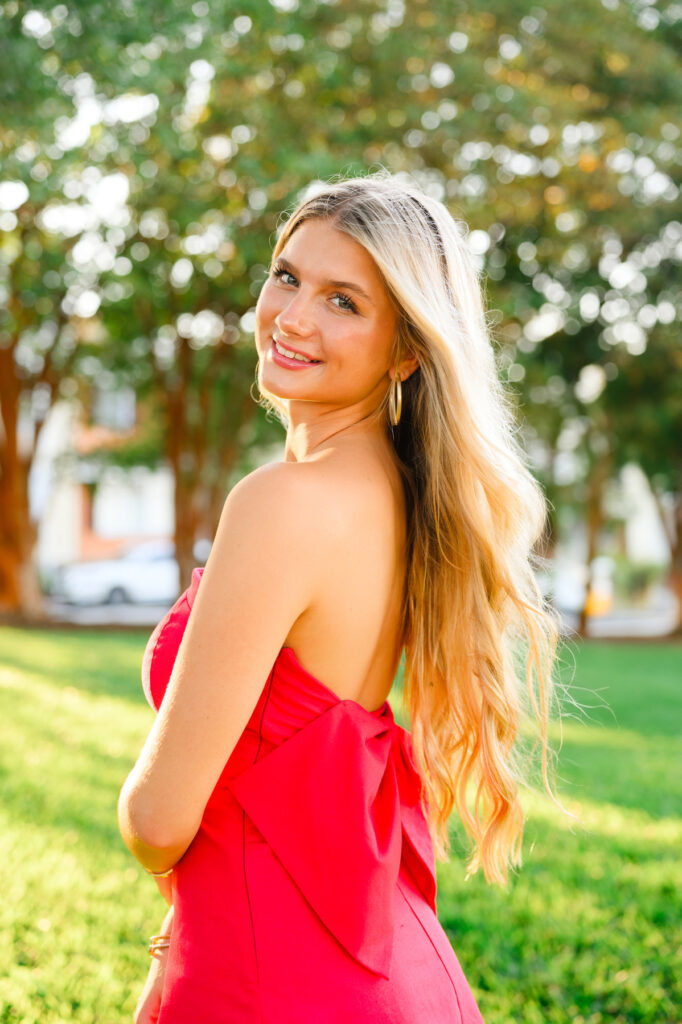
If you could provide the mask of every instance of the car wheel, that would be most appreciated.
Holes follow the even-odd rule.
[[[108,604],[115,604],[117,605],[127,603],[129,602],[129,597],[123,588],[119,587],[114,587],[108,595],[106,602]]]

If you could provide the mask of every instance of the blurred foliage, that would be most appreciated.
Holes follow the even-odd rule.
[[[630,458],[641,463],[660,489],[681,494],[680,428],[679,265],[682,248],[679,99],[682,89],[679,7],[674,4],[588,0],[475,4],[454,0],[273,0],[103,3],[37,1],[28,6],[5,0],[0,6],[3,177],[26,187],[26,198],[1,214],[7,307],[1,321],[24,408],[43,416],[57,394],[72,395],[71,374],[91,376],[103,389],[130,382],[140,395],[156,394],[163,423],[163,453],[177,481],[176,517],[186,551],[196,530],[212,532],[224,493],[253,450],[267,448],[283,436],[248,396],[255,370],[252,313],[281,218],[311,182],[382,165],[417,181],[471,227],[469,241],[484,274],[501,374],[518,396],[528,451],[556,510],[564,501],[590,501],[585,483],[595,471],[605,477]]]
[[[650,587],[654,584],[663,582],[665,571],[660,564],[641,562],[636,562],[624,557],[616,555],[613,559],[614,563],[613,582],[616,594],[622,597],[629,603],[641,601],[645,598]]]

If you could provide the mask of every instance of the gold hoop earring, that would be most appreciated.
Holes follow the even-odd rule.
[[[389,405],[390,421],[393,426],[397,426],[400,420],[402,407],[402,388],[400,376],[396,375],[391,385],[389,397]]]

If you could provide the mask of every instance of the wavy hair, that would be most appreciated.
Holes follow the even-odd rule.
[[[402,415],[398,426],[390,430],[407,500],[407,570],[404,597],[404,702],[409,713],[414,757],[422,779],[422,803],[438,860],[447,860],[450,843],[448,821],[455,808],[472,843],[468,874],[481,867],[487,880],[505,882],[509,867],[520,865],[523,821],[518,785],[526,779],[519,743],[523,719],[533,719],[540,746],[543,782],[552,796],[548,737],[553,669],[559,635],[557,615],[544,600],[536,580],[534,547],[544,531],[547,509],[543,492],[527,466],[519,443],[512,402],[500,382],[487,325],[482,287],[466,241],[467,227],[415,185],[383,169],[360,176],[315,184],[287,217],[276,242],[273,261],[296,229],[308,219],[324,219],[362,245],[374,260],[399,314],[392,366],[407,353],[415,354],[420,365],[403,384]],[[261,400],[287,424],[286,404],[259,385]],[[381,410],[388,428],[389,379]]]

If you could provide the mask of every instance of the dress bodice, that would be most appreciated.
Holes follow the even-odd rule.
[[[412,755],[411,735],[395,721],[389,700],[372,712],[351,699],[342,699],[302,666],[291,647],[281,648],[253,712],[216,785],[204,815],[208,823],[212,808],[230,795],[248,816],[253,841],[266,841],[321,920],[351,955],[371,970],[388,978],[393,938],[393,891],[401,865],[407,869],[432,909],[436,911],[436,876],[432,841],[421,804],[421,780]],[[154,710],[159,710],[204,570],[195,568],[189,586],[153,631],[143,657],[142,679],[145,696]]]

